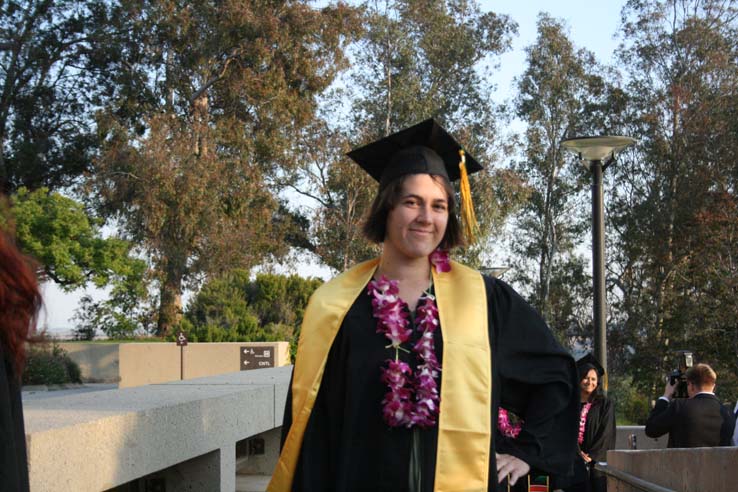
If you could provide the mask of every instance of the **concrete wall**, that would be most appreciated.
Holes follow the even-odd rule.
[[[630,445],[629,436],[634,435],[636,439],[637,450],[663,449],[667,447],[668,438],[668,434],[658,438],[651,438],[645,435],[645,426],[617,426],[616,433],[616,442],[615,449],[622,450],[631,449]]]
[[[109,344],[90,343],[80,342],[72,342],[70,343],[59,343],[58,345],[69,354],[70,358],[79,365],[81,372],[81,377],[83,382],[101,383],[117,383],[119,380],[119,344],[115,343]]]
[[[234,491],[236,476],[236,443],[281,426],[291,367],[236,372],[199,379],[25,401],[24,410],[31,491],[73,490],[81,492],[107,490],[148,477],[166,480],[166,490]],[[278,439],[266,439],[268,447],[278,447]],[[266,456],[274,456],[276,449],[264,449]],[[250,464],[256,467],[258,459]]]
[[[607,459],[608,467],[624,472],[657,485],[679,492],[726,492],[735,490],[735,485],[732,479],[733,473],[738,465],[738,447],[718,447],[714,448],[669,449],[634,451],[609,451]],[[608,492],[634,492],[641,490],[609,477],[608,482]]]
[[[119,387],[129,387],[180,380],[180,348],[174,343],[112,343],[108,344],[77,342],[59,344],[80,367],[83,382],[119,383]],[[184,361],[184,379],[190,379],[240,371],[240,347],[271,347],[275,354],[274,361],[276,368],[290,364],[289,342],[225,342],[223,343],[190,343],[183,349]]]
[[[270,347],[275,353],[274,363],[277,368],[289,364],[289,342],[231,342],[229,343],[191,343],[181,349],[173,343],[128,343],[120,345],[120,380],[119,387],[122,388],[180,380],[181,367],[180,354],[182,354],[185,380],[239,371],[241,370],[241,347]]]

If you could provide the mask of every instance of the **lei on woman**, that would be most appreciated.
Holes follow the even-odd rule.
[[[578,444],[581,446],[584,440],[584,436],[587,418],[589,412],[592,405],[592,402],[588,402],[583,405],[580,413],[580,417],[578,439]]]
[[[374,280],[369,283],[368,292],[372,297],[373,316],[378,320],[376,333],[383,333],[390,343],[385,347],[395,349],[395,358],[386,360],[387,366],[382,368],[381,380],[387,385],[389,390],[382,401],[384,421],[391,427],[412,427],[429,428],[436,424],[440,403],[437,381],[441,368],[436,357],[433,334],[439,325],[438,311],[434,296],[428,291],[424,292],[419,301],[417,323],[422,333],[410,351],[401,345],[408,341],[412,333],[409,325],[407,304],[399,297],[398,281],[381,276],[378,280]],[[450,271],[450,262],[446,251],[436,250],[429,256],[429,260],[438,273]],[[411,368],[406,362],[399,360],[399,350],[414,354],[419,362],[414,375]]]
[[[522,427],[522,419],[512,423],[508,411],[505,409],[500,407],[498,410],[498,428],[504,436],[511,438],[517,438],[521,431]]]

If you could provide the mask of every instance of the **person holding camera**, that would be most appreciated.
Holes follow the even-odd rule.
[[[700,363],[686,370],[687,398],[673,398],[678,382],[673,378],[668,380],[662,397],[660,397],[650,414],[645,427],[646,436],[656,438],[668,433],[668,448],[680,448],[730,446],[735,423],[735,419],[730,410],[723,406],[715,395],[714,391],[717,375],[708,364]]]

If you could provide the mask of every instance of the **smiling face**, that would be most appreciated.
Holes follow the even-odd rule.
[[[596,369],[590,369],[584,377],[580,382],[580,388],[583,395],[591,395],[595,390],[597,386],[598,382],[598,377]]]
[[[398,255],[408,260],[426,257],[435,250],[443,239],[448,222],[449,214],[448,197],[444,188],[439,179],[427,174],[414,174],[407,176],[403,183],[402,191],[399,201],[390,211],[387,218],[384,245],[384,254]]]

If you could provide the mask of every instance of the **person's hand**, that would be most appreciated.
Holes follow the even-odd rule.
[[[676,389],[678,383],[675,379],[674,384],[671,384],[671,379],[672,378],[668,377],[666,383],[663,396],[668,399],[671,400],[672,397]]]
[[[514,485],[519,478],[529,473],[530,467],[527,463],[516,457],[506,454],[496,454],[496,458],[498,478],[498,483],[501,483],[505,477],[510,476],[510,485]]]
[[[582,451],[579,451],[579,453],[582,458],[585,462],[586,463],[590,463],[592,460],[590,456]]]

